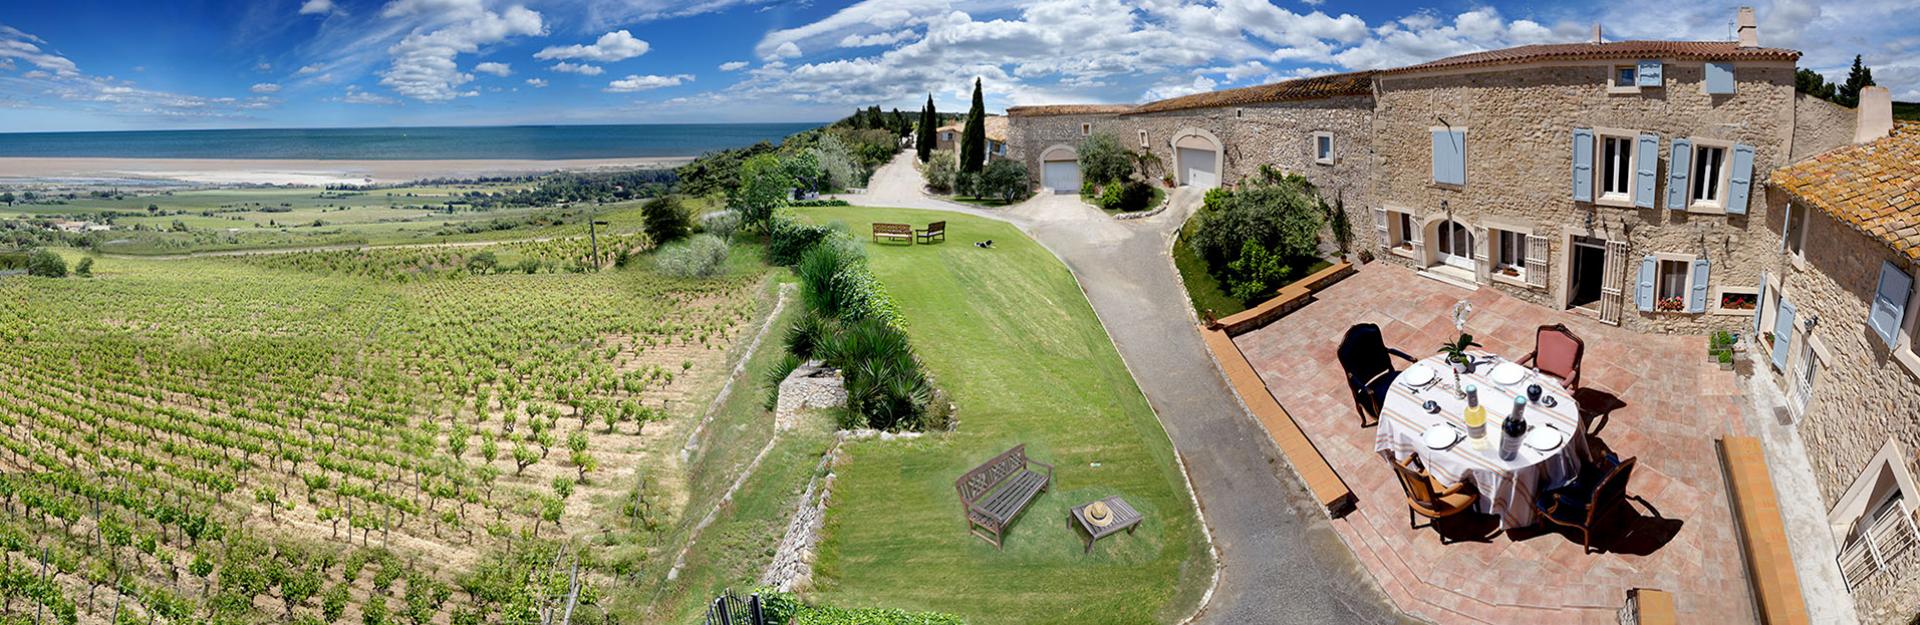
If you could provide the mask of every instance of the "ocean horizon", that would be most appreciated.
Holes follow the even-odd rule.
[[[28,157],[332,160],[450,160],[461,159],[556,160],[574,159],[692,157],[711,151],[748,146],[763,141],[777,142],[791,134],[823,125],[819,123],[741,123],[727,124],[528,125],[502,126],[243,129],[0,133],[0,157]]]

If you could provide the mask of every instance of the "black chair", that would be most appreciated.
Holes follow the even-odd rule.
[[[1338,350],[1337,356],[1345,372],[1347,382],[1357,409],[1361,416],[1361,426],[1366,427],[1369,415],[1377,423],[1384,400],[1399,372],[1393,366],[1391,356],[1397,356],[1411,363],[1417,360],[1406,353],[1386,346],[1379,327],[1369,322],[1352,326],[1346,332]]]
[[[1548,491],[1534,501],[1536,511],[1551,524],[1579,529],[1582,536],[1583,553],[1590,553],[1592,532],[1599,528],[1599,522],[1628,499],[1626,489],[1638,458],[1621,459],[1608,452],[1598,465],[1589,467],[1575,480],[1559,488]]]

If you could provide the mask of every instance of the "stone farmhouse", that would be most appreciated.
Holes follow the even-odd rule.
[[[986,155],[989,162],[1008,157],[1009,153],[1008,141],[1009,119],[1002,115],[987,115],[983,121],[984,131],[987,141]],[[965,122],[961,121],[936,128],[936,149],[953,152],[957,154],[961,136],[965,129]]]
[[[1920,604],[1920,531],[1915,531],[1915,472],[1920,470],[1920,272],[1920,125],[1893,125],[1885,89],[1868,89],[1858,110],[1795,93],[1797,51],[1761,46],[1753,12],[1740,10],[1736,41],[1601,41],[1526,46],[1461,55],[1405,67],[1308,78],[1132,105],[1048,105],[1009,108],[1011,157],[1023,160],[1041,189],[1070,194],[1081,189],[1074,147],[1093,134],[1106,133],[1160,158],[1180,187],[1230,186],[1268,166],[1304,176],[1348,211],[1356,249],[1467,289],[1491,288],[1531,302],[1645,333],[1739,332],[1770,367],[1756,373],[1783,391],[1816,475],[1839,553],[1839,565],[1864,621],[1904,623]]]

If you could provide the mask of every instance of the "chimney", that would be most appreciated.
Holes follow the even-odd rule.
[[[1752,48],[1759,47],[1757,36],[1757,22],[1753,8],[1744,6],[1738,9],[1736,22],[1738,34],[1738,48]]]
[[[1867,86],[1860,91],[1857,109],[1856,133],[1854,139],[1854,143],[1866,143],[1888,136],[1893,128],[1891,95],[1887,87],[1879,86]]]
[[[1591,43],[1596,44],[1604,43],[1602,27],[1599,22],[1594,22],[1592,30],[1592,36]]]

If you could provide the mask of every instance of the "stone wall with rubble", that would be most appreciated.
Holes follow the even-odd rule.
[[[1708,313],[1640,312],[1634,305],[1632,284],[1627,289],[1622,325],[1638,331],[1695,333],[1747,327],[1751,319],[1745,314],[1715,314],[1712,300],[1720,286],[1757,286],[1761,264],[1770,257],[1778,235],[1764,226],[1776,209],[1760,190],[1765,172],[1784,164],[1793,121],[1793,64],[1781,62],[1736,63],[1736,94],[1715,96],[1703,92],[1704,67],[1700,61],[1666,61],[1663,66],[1664,86],[1630,94],[1608,93],[1609,62],[1385,76],[1380,77],[1372,143],[1378,155],[1375,198],[1383,206],[1414,212],[1422,221],[1442,215],[1442,201],[1460,223],[1473,227],[1499,222],[1528,229],[1549,241],[1546,288],[1525,288],[1495,282],[1493,287],[1525,300],[1558,308],[1567,285],[1567,234],[1630,241],[1627,280],[1632,281],[1643,256],[1658,253],[1704,255],[1711,261]],[[1661,136],[1656,200],[1664,200],[1669,152],[1675,138],[1706,138],[1753,145],[1756,150],[1754,188],[1746,215],[1702,214],[1680,211],[1602,206],[1572,200],[1572,130],[1577,127],[1629,129]],[[1431,183],[1431,129],[1443,125],[1466,130],[1466,182],[1461,188]],[[1386,258],[1413,266],[1413,260],[1386,254]]]
[[[1796,93],[1794,99],[1795,124],[1791,159],[1796,162],[1834,148],[1850,144],[1853,138],[1858,115],[1857,111],[1826,100]]]
[[[1797,426],[1823,498],[1822,509],[1831,511],[1889,438],[1897,441],[1909,471],[1920,476],[1915,454],[1920,451],[1920,372],[1908,370],[1866,323],[1883,261],[1912,270],[1890,247],[1817,210],[1809,211],[1802,264],[1781,253],[1770,266],[1780,282],[1780,291],[1795,307],[1798,320],[1819,317],[1810,334],[1819,341],[1820,366],[1806,410]],[[1912,554],[1904,564],[1853,590],[1853,596],[1864,623],[1905,623],[1920,605],[1920,554]],[[1789,388],[1784,374],[1767,368],[1755,374],[1769,376],[1782,388]],[[1793,371],[1797,361],[1789,363],[1787,371]]]

